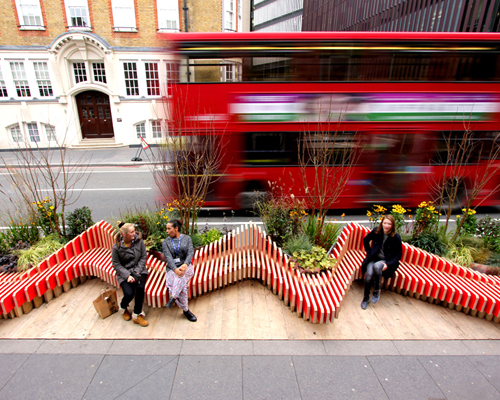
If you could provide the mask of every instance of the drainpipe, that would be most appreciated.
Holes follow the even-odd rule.
[[[185,32],[188,32],[188,26],[187,13],[188,9],[187,4],[187,0],[184,0],[184,5],[183,9],[184,13],[185,27]]]

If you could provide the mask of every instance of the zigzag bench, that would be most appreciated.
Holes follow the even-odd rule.
[[[193,262],[196,272],[189,284],[188,297],[194,298],[243,280],[254,279],[263,283],[300,317],[315,323],[329,323],[338,318],[342,302],[353,281],[362,277],[360,268],[364,255],[362,240],[369,230],[357,224],[351,223],[344,228],[333,250],[333,255],[337,260],[335,270],[313,275],[303,274],[289,267],[289,257],[255,225],[241,226],[216,242],[195,251]],[[77,285],[92,275],[119,288],[111,262],[114,229],[107,222],[101,221],[57,251],[37,266],[26,272],[15,274],[0,274],[0,304],[2,318],[12,318],[26,313]],[[391,290],[495,321],[500,322],[500,279],[467,269],[408,245],[404,242],[402,263],[393,278],[384,283],[385,288]],[[147,259],[147,267],[150,273],[146,287],[145,303],[153,307],[163,307],[169,299],[165,283],[165,264],[151,256]]]

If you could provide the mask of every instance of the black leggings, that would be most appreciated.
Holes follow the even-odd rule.
[[[366,300],[369,296],[372,285],[372,280],[374,281],[373,286],[374,284],[374,290],[376,291],[380,290],[381,281],[382,275],[382,270],[386,261],[382,260],[381,261],[371,262],[368,263],[365,276],[364,296]]]
[[[142,307],[144,299],[146,281],[148,275],[142,274],[140,279],[140,283],[135,282],[131,283],[126,281],[121,282],[120,285],[123,291],[123,298],[120,305],[121,309],[126,309],[134,297],[135,293],[135,300],[134,313],[139,315],[142,311]]]

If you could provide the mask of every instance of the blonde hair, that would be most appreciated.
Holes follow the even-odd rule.
[[[117,221],[117,228],[119,232],[116,236],[116,240],[118,244],[120,242],[120,238],[124,236],[129,231],[131,227],[134,227],[134,224],[130,223],[124,223],[121,221]]]

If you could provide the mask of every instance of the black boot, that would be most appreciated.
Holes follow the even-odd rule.
[[[361,302],[361,307],[364,311],[368,307],[369,299],[368,297],[364,297],[362,303]]]
[[[172,308],[174,304],[176,299],[172,297],[171,297],[167,303],[166,306],[169,310],[170,309]]]
[[[366,281],[365,279],[364,288],[364,293],[363,300],[361,304],[361,307],[364,311],[367,307],[369,302],[371,289],[371,279],[370,281]]]
[[[185,311],[183,311],[184,314],[187,319],[192,322],[196,322],[197,320],[196,316],[189,310]]]
[[[371,302],[375,304],[376,303],[379,301],[380,297],[380,290],[375,290],[371,299]]]

